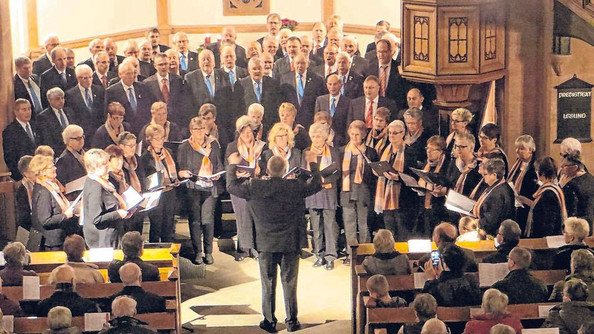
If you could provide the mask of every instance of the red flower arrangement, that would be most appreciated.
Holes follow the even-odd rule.
[[[286,18],[283,18],[281,22],[281,29],[286,28],[290,29],[292,32],[298,24],[298,22],[297,21]]]

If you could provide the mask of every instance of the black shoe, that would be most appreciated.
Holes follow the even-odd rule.
[[[334,261],[328,261],[326,264],[325,269],[329,271],[334,269]]]
[[[343,261],[343,263],[345,266],[349,266],[351,265],[351,261],[350,257],[346,257]]]
[[[293,332],[301,329],[301,325],[298,320],[293,322],[287,322],[285,323],[287,332]]]
[[[239,262],[244,260],[244,256],[239,253],[236,253],[234,257],[234,260],[238,262]]]
[[[204,263],[208,265],[210,265],[214,263],[214,260],[212,254],[206,254],[205,256]]]
[[[203,259],[201,255],[196,255],[195,259],[194,259],[193,263],[197,265],[202,265],[203,263]]]
[[[271,323],[267,320],[265,319],[260,322],[259,327],[264,330],[270,333],[277,333],[276,326],[276,324],[275,323]]]
[[[313,267],[319,267],[325,264],[326,264],[326,262],[324,258],[318,258],[316,262],[313,265]]]

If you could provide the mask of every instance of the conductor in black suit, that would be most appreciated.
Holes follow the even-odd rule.
[[[282,92],[283,101],[291,103],[297,107],[296,122],[307,128],[313,123],[313,119],[315,107],[315,102],[318,96],[324,95],[327,91],[325,86],[324,79],[308,70],[309,60],[308,56],[300,53],[294,57],[295,71],[291,71],[283,75],[280,80]]]
[[[244,48],[236,43],[236,39],[237,35],[235,28],[231,26],[224,26],[221,33],[222,40],[207,45],[206,48],[212,51],[214,55],[216,64],[216,68],[221,68],[221,48],[225,46],[230,46],[235,49],[236,59],[236,63],[238,67],[247,68],[247,63],[246,52]]]
[[[393,47],[391,42],[386,39],[382,39],[377,42],[376,51],[377,56],[375,60],[370,61],[364,73],[365,76],[374,75],[380,79],[380,96],[389,98],[395,101],[399,108],[403,108],[407,107],[406,102],[406,81],[399,74],[397,61],[392,58],[393,52]]]
[[[62,152],[66,147],[62,137],[62,131],[70,124],[74,122],[74,112],[69,108],[64,108],[64,92],[58,87],[54,87],[47,92],[48,98],[50,106],[43,111],[38,117],[37,121],[40,138],[40,144],[49,146],[56,152]]]
[[[44,44],[44,48],[46,52],[36,60],[33,63],[33,73],[39,76],[49,69],[53,66],[50,60],[50,54],[52,50],[56,47],[60,45],[59,37],[52,33],[49,33],[45,38],[43,44]]]
[[[22,177],[18,169],[18,162],[21,157],[25,155],[33,155],[39,143],[39,139],[34,127],[31,123],[31,106],[28,100],[22,99],[16,99],[14,108],[15,118],[2,132],[2,140],[4,156],[4,160],[15,181],[19,181]]]
[[[315,112],[322,111],[328,112],[332,118],[332,128],[334,131],[334,141],[335,147],[341,147],[347,143],[346,137],[348,124],[346,123],[350,106],[350,99],[342,94],[340,93],[342,84],[337,74],[331,74],[327,79],[326,84],[329,94],[327,94],[320,96],[316,99]],[[327,51],[330,48],[326,48]]]
[[[240,163],[242,159],[239,154],[235,153],[229,156],[229,164],[227,168],[227,188],[230,193],[247,200],[250,211],[254,214],[256,238],[256,247],[259,252],[259,262],[262,286],[262,305],[264,320],[260,322],[260,327],[269,332],[276,332],[275,328],[277,321],[275,314],[275,293],[277,273],[277,266],[281,267],[281,276],[287,317],[285,321],[288,331],[292,332],[300,328],[300,324],[297,318],[297,280],[301,239],[305,234],[303,221],[304,199],[322,189],[315,155],[309,154],[305,158],[310,165],[314,178],[309,182],[299,179],[286,180],[282,178],[286,168],[286,162],[283,158],[276,156],[269,159],[267,168],[270,179],[266,180],[254,179],[241,183],[236,176],[236,165]]]
[[[30,59],[24,56],[15,58],[15,63],[16,73],[14,79],[14,88],[15,100],[22,98],[28,100],[32,107],[32,119],[43,110],[41,103],[40,94],[41,94],[39,77],[32,73],[32,64]]]
[[[54,87],[60,87],[64,92],[73,87],[77,84],[74,70],[66,67],[66,50],[61,47],[56,47],[51,51],[51,56],[54,66],[43,73],[41,76],[40,84],[42,105],[45,107],[49,106],[46,95],[48,90]]]

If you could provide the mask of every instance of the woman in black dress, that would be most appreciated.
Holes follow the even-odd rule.
[[[591,232],[594,219],[594,176],[587,171],[582,161],[579,150],[574,152],[565,154],[561,163],[561,175],[559,183],[563,190],[565,196],[567,212],[568,216],[582,218],[588,221]]]
[[[524,206],[516,208],[516,221],[519,225],[522,231],[525,231],[526,224],[532,201],[535,200],[533,196],[539,187],[538,180],[534,166],[535,157],[534,153],[536,149],[534,139],[528,135],[522,135],[515,140],[515,150],[517,155],[517,159],[510,169],[508,181],[514,190],[517,200]]]

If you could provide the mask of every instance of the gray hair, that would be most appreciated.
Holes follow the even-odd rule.
[[[248,115],[251,113],[256,112],[260,112],[263,116],[264,112],[264,106],[258,103],[252,103],[248,108],[247,113]]]
[[[62,132],[62,137],[64,144],[67,144],[68,140],[77,134],[79,134],[79,133],[83,136],[84,132],[83,128],[78,125],[73,124],[69,124]]]
[[[405,123],[400,120],[394,120],[388,124],[388,129],[391,128],[396,127],[401,129],[402,130],[406,129],[405,128]]]
[[[136,313],[137,302],[129,296],[117,296],[112,303],[112,313],[114,317],[118,317],[127,316],[133,317]]]
[[[64,97],[64,91],[59,87],[53,87],[47,91],[46,95],[48,99],[48,100],[52,98],[56,95],[59,96]]]
[[[81,65],[76,66],[75,71],[76,77],[80,76],[84,70],[85,71],[89,72],[92,74],[93,71],[90,66],[89,66],[85,64],[81,64]]]
[[[337,53],[336,57],[337,61],[339,57],[343,57],[347,59],[349,64],[353,63],[352,62],[352,59],[350,55],[346,52],[345,51],[341,51]]]
[[[66,307],[62,306],[56,306],[49,310],[48,315],[48,324],[50,329],[55,330],[71,327],[72,318],[72,314],[70,310]]]
[[[560,147],[561,153],[569,154],[582,151],[582,146],[580,141],[574,138],[570,137],[569,137],[567,138],[566,138],[561,142]]]
[[[490,174],[492,173],[496,174],[498,179],[500,179],[504,176],[505,170],[505,164],[502,159],[498,158],[491,158],[493,159],[488,159],[484,164],[485,171]]]
[[[536,151],[536,147],[535,142],[532,136],[528,135],[520,135],[515,141],[515,145],[518,146],[522,146],[534,152]]]
[[[406,117],[410,117],[416,120],[421,121],[422,121],[423,117],[423,113],[417,108],[410,108],[406,110],[403,116],[406,118]]]

